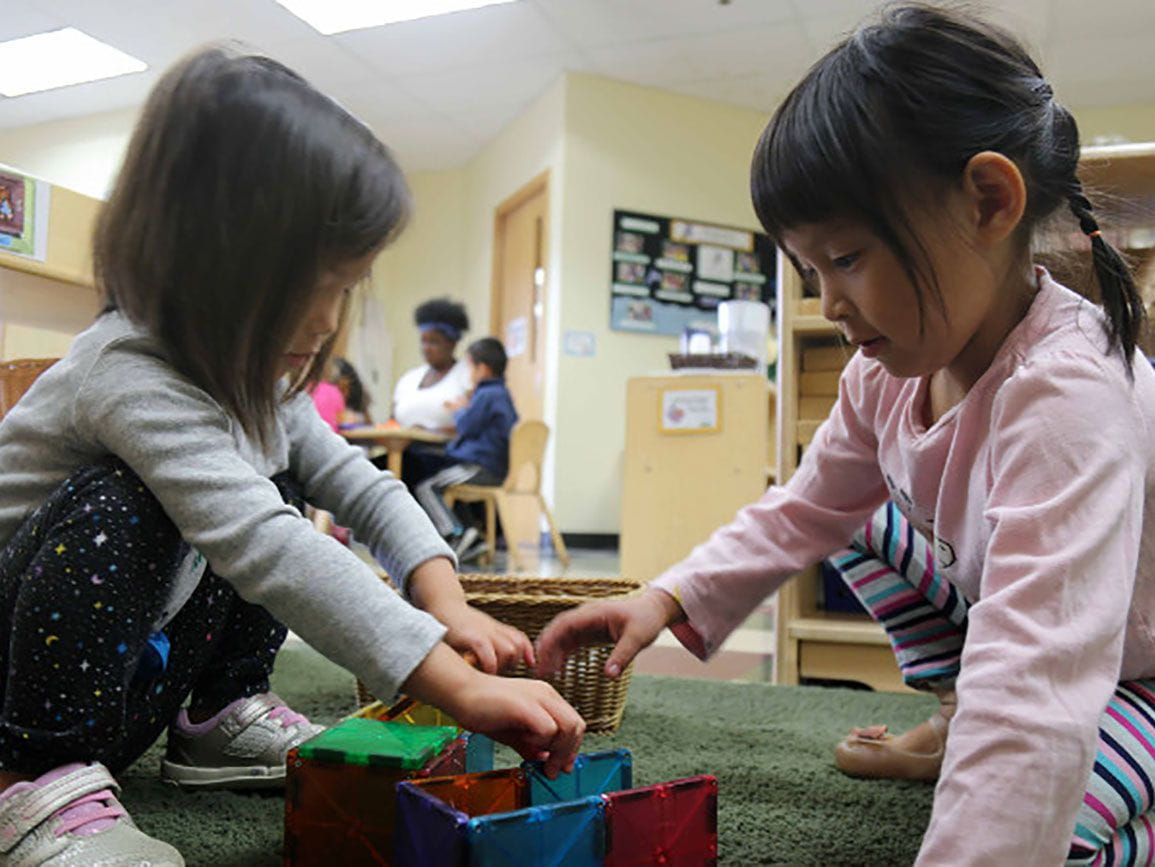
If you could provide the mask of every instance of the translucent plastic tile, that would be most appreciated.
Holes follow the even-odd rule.
[[[527,782],[524,772],[518,768],[412,781],[411,785],[428,795],[439,799],[470,817],[517,810],[529,806]]]
[[[410,698],[406,697],[389,706],[381,702],[375,702],[358,710],[352,717],[427,726],[457,726],[456,721],[443,711]],[[468,732],[458,727],[459,733],[468,737],[466,765],[464,771],[470,773],[492,770],[494,765],[494,742],[485,735]]]
[[[467,760],[468,740],[465,736],[461,736],[448,743],[442,752],[434,757],[422,768],[413,775],[418,778],[452,776],[467,773]]]
[[[466,829],[470,816],[441,799],[408,782],[397,785],[394,867],[457,867],[466,863],[468,848]]]
[[[669,867],[697,867],[717,864],[717,780],[714,776],[704,775],[603,795],[606,805],[606,848],[605,867],[636,867],[659,864]]]
[[[397,786],[397,810],[395,867],[453,867],[466,864],[470,846],[466,827],[472,818],[496,813],[506,814],[527,806],[527,789],[524,774],[519,768],[488,772],[408,781]]]
[[[529,786],[529,804],[535,806],[570,801],[632,787],[632,756],[627,748],[606,751],[578,754],[572,773],[561,773],[554,781],[547,778],[540,762],[523,762]]]
[[[415,770],[423,766],[457,736],[457,729],[452,727],[428,727],[358,718],[345,719],[298,747],[299,757],[307,760],[349,765],[370,765]]]
[[[507,867],[512,864],[522,867],[598,867],[603,863],[605,802],[599,795],[575,801],[531,807],[518,811],[471,819],[466,828],[468,843],[467,864],[471,867]]]
[[[285,861],[286,865],[349,864],[388,864],[393,848],[395,785],[411,772],[403,769],[372,765],[354,765],[302,759],[294,749],[288,755],[285,803]]]
[[[463,739],[453,739],[454,728],[431,729],[369,720],[348,720],[288,753],[285,807],[285,863],[290,865],[345,864],[389,864],[393,854],[397,783],[412,775],[459,770],[464,765],[466,744]],[[426,754],[426,746],[448,742],[448,749],[434,754],[423,768],[401,767]],[[392,734],[381,739],[379,729]]]
[[[485,735],[467,731],[464,736],[467,740],[465,772],[470,773],[481,772],[493,770],[494,764],[494,741]]]

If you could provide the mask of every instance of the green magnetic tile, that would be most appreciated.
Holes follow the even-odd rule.
[[[458,735],[455,727],[428,727],[358,718],[344,720],[301,745],[297,754],[302,758],[321,762],[398,768],[407,770],[420,769]]]

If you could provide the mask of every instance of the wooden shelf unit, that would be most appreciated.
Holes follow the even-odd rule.
[[[878,689],[893,691],[905,689],[883,630],[867,616],[827,612],[821,609],[818,568],[814,566],[793,577],[778,591],[775,679],[780,684],[798,684],[802,678],[857,681]],[[802,280],[784,257],[778,256],[778,423],[776,432],[779,482],[785,482],[796,471],[801,454],[835,401],[838,374],[853,352],[842,342],[835,327],[820,314],[816,299],[804,297]],[[817,359],[817,370],[803,360]]]
[[[880,690],[905,691],[884,631],[867,616],[824,612],[820,605],[818,568],[810,567],[787,582],[778,593],[776,683],[795,684],[803,678],[859,681]],[[801,279],[783,256],[778,256],[778,474],[778,483],[785,483],[797,468],[801,452],[810,442],[820,422],[823,397],[805,393],[808,387],[829,390],[829,371],[804,371],[803,355],[810,349],[841,346],[835,327],[821,316],[817,299],[805,298]],[[1098,213],[1105,235],[1125,248],[1136,265],[1150,313],[1155,311],[1155,143],[1085,148],[1079,174],[1091,195],[1104,194],[1109,204]],[[1051,239],[1038,258],[1063,282],[1091,296],[1089,242],[1063,222],[1067,230]],[[838,357],[834,351],[820,353],[825,361]],[[1148,336],[1147,349],[1155,351],[1155,338]],[[843,346],[848,361],[851,349]]]
[[[101,201],[59,186],[41,183],[49,189],[46,261],[39,261],[0,250],[0,356],[3,356],[4,334],[7,324],[22,326],[70,335],[78,332],[89,326],[99,309],[99,299],[93,285],[90,250],[93,230]]]

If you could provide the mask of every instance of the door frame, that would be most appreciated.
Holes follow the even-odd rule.
[[[541,237],[540,261],[543,267],[547,267],[549,248],[550,169],[547,168],[537,175],[500,203],[495,209],[493,227],[491,280],[490,287],[490,315],[491,331],[497,332],[500,314],[500,284],[503,264],[502,253],[505,230],[504,219],[509,212],[521,206],[524,202],[540,193],[544,194],[544,216]],[[504,335],[498,335],[500,339],[504,339]]]

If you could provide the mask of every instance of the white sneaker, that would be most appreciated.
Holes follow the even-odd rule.
[[[237,788],[246,789],[283,787],[286,776],[286,757],[289,750],[323,731],[324,727],[310,723],[306,717],[291,710],[278,696],[270,692],[237,700],[206,722],[195,725],[189,721],[187,711],[182,709],[169,729],[167,747],[161,770],[162,780],[186,788]]]
[[[454,544],[454,552],[460,561],[463,554],[469,550],[477,541],[479,537],[478,530],[471,526],[465,528],[463,532]]]
[[[0,794],[0,865],[7,867],[76,867],[80,865],[99,865],[103,867],[184,867],[184,860],[175,848],[140,831],[117,799],[119,785],[102,764],[68,764],[49,772],[35,781],[15,783]]]

